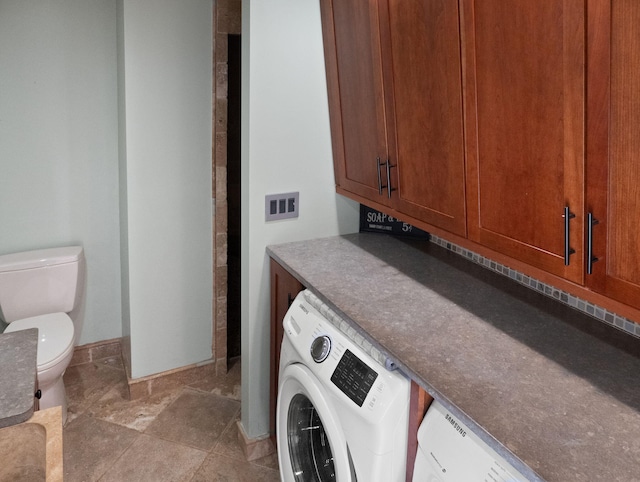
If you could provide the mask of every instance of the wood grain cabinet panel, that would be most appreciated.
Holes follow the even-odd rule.
[[[568,0],[551,0],[540,2],[525,0],[463,0],[465,50],[465,79],[468,233],[471,240],[559,276],[581,283],[583,279],[584,133],[585,47],[584,30],[585,14],[583,2]],[[575,216],[570,222],[569,247],[574,250],[565,266],[565,226],[563,214],[566,205]]]
[[[386,197],[382,195],[377,159],[384,163],[388,157],[386,115],[384,108],[383,80],[378,9],[377,2],[369,0],[321,0],[321,7],[331,125],[336,185],[350,192],[380,202],[385,202]]]
[[[276,446],[276,421],[279,367],[280,363],[280,350],[284,334],[283,321],[289,307],[299,292],[303,290],[304,286],[278,263],[270,258],[270,310],[271,336],[270,377],[270,432],[272,441]]]
[[[466,235],[465,202],[464,150],[461,55],[458,2],[454,0],[391,0],[381,2],[383,26],[383,54],[387,106],[388,118],[396,123],[390,131],[390,160],[397,176],[396,192],[392,193],[392,206],[398,211],[462,236]]]
[[[587,264],[592,256],[592,273],[586,275],[586,284],[594,290],[633,306],[640,307],[640,75],[640,3],[633,0],[598,1],[590,0],[589,7],[588,40],[589,44],[587,150],[587,210],[597,222],[587,226],[587,236],[592,233],[592,252],[587,254]]]

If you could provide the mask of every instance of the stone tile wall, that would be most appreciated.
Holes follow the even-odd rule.
[[[228,34],[241,34],[241,0],[217,0],[214,9],[214,37],[213,64],[214,68],[213,97],[214,101],[213,136],[213,176],[212,185],[214,196],[213,202],[214,212],[213,254],[214,264],[214,332],[213,349],[217,370],[226,372],[227,364],[227,229],[228,225],[227,202],[227,134],[228,52]]]

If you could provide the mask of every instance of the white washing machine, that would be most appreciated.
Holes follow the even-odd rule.
[[[434,400],[430,406],[418,431],[418,442],[419,446],[414,467],[413,482],[528,482],[524,476],[455,417],[441,404]]]
[[[284,318],[284,336],[281,352],[277,409],[277,431],[278,453],[282,481],[313,482],[335,481],[340,482],[399,482],[405,480],[410,384],[409,380],[398,371],[386,370],[381,354],[311,293],[306,291],[298,295]]]

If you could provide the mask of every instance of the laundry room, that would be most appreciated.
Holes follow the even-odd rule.
[[[0,403],[0,444],[13,462],[0,465],[0,480],[31,471],[46,480],[218,480],[302,482],[640,481],[640,285],[638,171],[640,111],[640,10],[634,0],[543,1],[453,0],[0,0],[0,302],[0,396],[19,394],[19,414],[10,403]],[[16,294],[25,279],[53,280],[58,292],[36,284],[37,304]],[[35,436],[30,452],[20,440],[31,432],[57,437],[60,445]]]
[[[361,204],[359,233],[269,244],[272,327],[271,432],[277,444],[282,480],[525,481],[638,480],[640,409],[637,371],[640,367],[640,265],[636,253],[640,238],[626,210],[640,215],[639,203],[626,193],[637,183],[638,131],[631,119],[640,119],[635,74],[640,35],[631,25],[640,20],[640,11],[630,2],[541,2],[411,1],[342,2],[320,0],[320,8],[336,193]],[[386,399],[384,377],[393,376],[402,399]],[[377,444],[377,436],[397,441],[397,422],[406,430],[406,443]],[[360,438],[364,425],[374,431]]]

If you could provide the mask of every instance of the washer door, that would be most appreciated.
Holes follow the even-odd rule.
[[[322,387],[307,367],[300,364],[293,364],[287,366],[280,375],[277,409],[277,430],[278,454],[282,480],[286,482],[355,482],[356,479],[344,435],[340,427],[335,409],[340,407],[331,407],[323,395]]]

